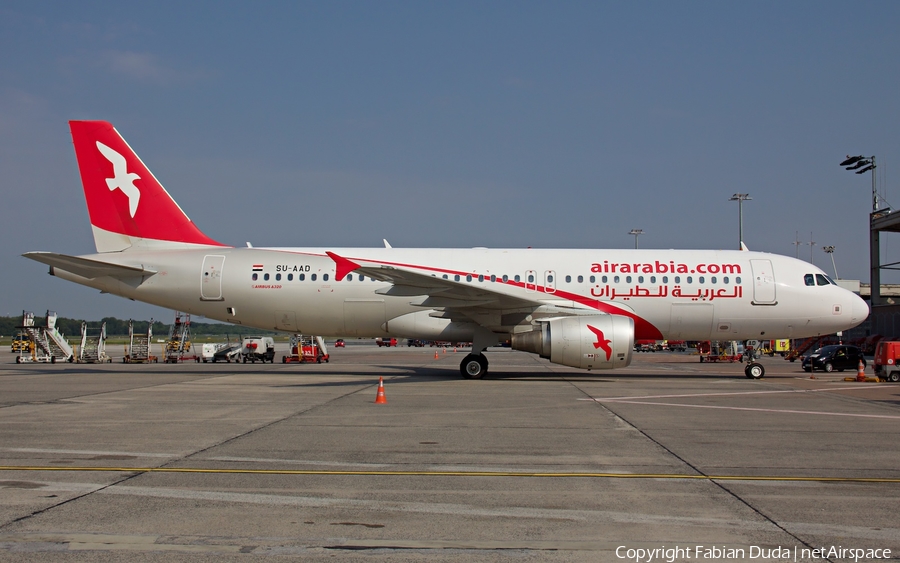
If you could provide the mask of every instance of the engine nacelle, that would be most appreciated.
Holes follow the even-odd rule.
[[[532,331],[512,335],[511,345],[513,349],[534,353],[554,363],[584,369],[612,369],[626,367],[631,363],[634,344],[634,321],[630,318],[617,315],[595,315],[593,316],[574,316],[553,318],[540,321],[540,328]]]

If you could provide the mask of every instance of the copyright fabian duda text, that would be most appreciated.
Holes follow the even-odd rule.
[[[654,548],[634,548],[626,546],[618,546],[614,554],[620,559],[637,563],[672,563],[683,559],[711,560],[785,561],[838,560],[854,562],[891,559],[891,549],[847,547],[837,546],[807,547],[803,546],[783,547],[765,547],[759,546],[737,547],[694,545],[692,546],[662,546]]]

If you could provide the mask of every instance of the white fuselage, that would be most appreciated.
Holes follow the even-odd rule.
[[[486,249],[316,248],[261,248],[202,247],[186,250],[137,250],[83,257],[157,272],[147,277],[123,280],[106,277],[88,279],[57,269],[57,276],[121,296],[211,318],[252,327],[327,336],[391,336],[445,340],[470,340],[477,324],[498,333],[513,332],[533,321],[528,308],[515,307],[493,311],[474,322],[440,317],[438,307],[422,305],[422,298],[414,295],[383,295],[393,284],[353,272],[337,281],[336,262],[324,252],[332,251],[348,259],[404,269],[552,307],[623,315],[635,319],[635,339],[723,340],[795,338],[829,334],[858,325],[868,316],[868,307],[858,296],[831,283],[822,284],[823,272],[809,263],[778,255],[745,251],[667,250]]]

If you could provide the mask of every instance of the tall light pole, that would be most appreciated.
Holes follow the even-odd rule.
[[[835,279],[840,279],[836,270],[836,268],[833,254],[835,249],[834,245],[823,246],[824,252],[830,255],[835,275]]]
[[[873,213],[878,211],[878,201],[876,189],[876,179],[874,170],[876,169],[875,156],[867,157],[861,155],[852,157],[848,155],[846,159],[839,164],[845,167],[846,170],[855,171],[856,174],[862,174],[872,170],[872,189]]]
[[[862,155],[854,156],[847,155],[847,158],[840,163],[845,169],[853,171],[857,174],[861,174],[872,171],[872,212],[870,216],[869,250],[870,254],[870,302],[873,306],[881,304],[880,261],[880,231],[871,228],[871,221],[875,219],[879,210],[876,186],[876,178],[875,171],[876,167],[875,156],[867,157]]]
[[[748,194],[744,193],[735,193],[728,201],[739,201],[739,249],[743,249],[743,228],[742,211],[742,207],[743,201],[749,200],[753,199]]]
[[[630,235],[634,235],[635,239],[635,244],[634,248],[637,249],[639,248],[638,239],[639,236],[644,233],[642,229],[632,229],[629,233]]]
[[[810,260],[811,264],[814,264],[813,251],[814,248],[816,243],[813,239],[813,234],[811,231],[810,236],[810,243],[809,241],[810,249]]]

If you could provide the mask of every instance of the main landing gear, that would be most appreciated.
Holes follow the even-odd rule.
[[[754,379],[760,379],[764,377],[765,371],[764,367],[760,364],[755,362],[751,362],[745,367],[744,371],[747,378]]]
[[[460,371],[464,379],[482,379],[488,370],[488,359],[482,354],[468,354],[462,361],[460,365]]]

